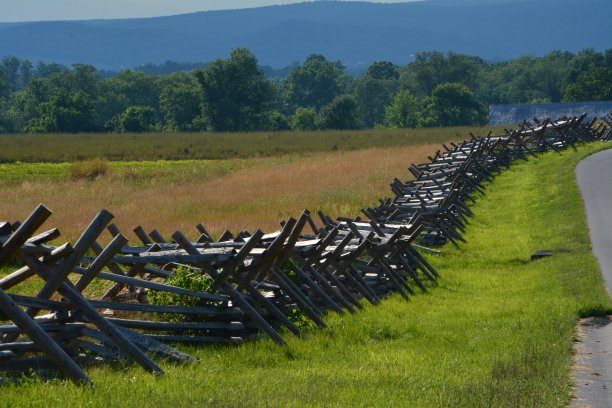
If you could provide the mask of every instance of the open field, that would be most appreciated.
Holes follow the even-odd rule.
[[[439,144],[451,140],[464,140],[470,132],[481,136],[490,130],[497,132],[503,131],[503,127],[484,127],[459,127],[416,129],[377,129],[342,131],[284,132],[224,133],[156,133],[134,134],[34,134],[0,135],[0,163],[25,162],[51,162],[56,163],[77,161],[99,157],[115,161],[210,159],[226,159],[276,156],[288,154],[298,154],[329,151],[345,151],[376,147],[391,147],[435,143]]]
[[[61,230],[65,239],[75,240],[102,207],[116,215],[115,223],[126,233],[139,224],[148,230],[156,228],[169,237],[177,228],[195,236],[195,225],[203,221],[211,233],[219,236],[226,228],[235,231],[260,228],[269,231],[277,229],[280,221],[290,216],[295,216],[305,208],[324,211],[337,216],[353,216],[359,214],[359,209],[391,193],[389,184],[393,177],[408,178],[407,168],[409,163],[422,161],[438,147],[435,143],[405,147],[378,148],[341,152],[329,152],[264,158],[204,161],[111,163],[110,173],[92,181],[84,180],[74,181],[69,178],[69,164],[0,164],[0,172],[6,173],[6,181],[0,181],[0,214],[9,220],[22,219],[39,203],[43,202],[55,213],[51,222]]]
[[[406,303],[398,295],[355,316],[328,316],[329,330],[311,330],[306,341],[288,337],[290,347],[280,348],[267,339],[231,348],[208,347],[188,350],[201,360],[190,366],[163,365],[167,375],[157,379],[136,368],[101,368],[88,371],[97,385],[93,390],[58,381],[43,385],[35,381],[20,386],[2,388],[2,402],[7,405],[108,406],[142,406],[144,400],[154,406],[301,406],[305,405],[350,406],[564,406],[571,396],[570,370],[577,317],[610,312],[612,307],[590,248],[582,203],[574,178],[575,163],[588,154],[605,147],[596,143],[573,152],[553,153],[518,164],[497,178],[473,209],[476,215],[465,236],[470,242],[460,250],[445,246],[442,256],[433,259],[443,278],[439,287]],[[529,254],[543,248],[559,250],[555,256],[532,263]],[[235,181],[236,185],[250,185],[254,182],[244,176]],[[266,197],[274,192],[273,186],[260,185]],[[230,180],[242,171],[210,181]],[[140,202],[140,211],[147,211],[149,200]],[[365,190],[367,182],[363,172],[360,188]],[[343,158],[358,161],[364,157],[352,156]],[[283,177],[278,179],[277,188],[284,185]],[[252,171],[277,171],[277,167]],[[340,204],[344,197],[330,197]],[[269,177],[280,177],[286,170]],[[289,166],[310,162],[305,160]]]

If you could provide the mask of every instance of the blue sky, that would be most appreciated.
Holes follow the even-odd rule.
[[[303,2],[303,0],[283,0],[279,1],[269,0],[0,0],[0,22],[50,20],[63,20],[109,18],[149,17],[178,14],[208,10],[244,8]],[[408,0],[388,0],[379,2],[392,3],[406,2]]]

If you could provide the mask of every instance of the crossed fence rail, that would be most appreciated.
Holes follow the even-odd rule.
[[[152,373],[163,373],[152,358],[161,357],[190,362],[194,359],[173,346],[182,343],[237,343],[264,335],[285,346],[285,335],[305,336],[293,317],[297,312],[313,324],[325,328],[324,315],[331,310],[340,314],[357,313],[367,303],[376,304],[395,291],[406,299],[437,284],[440,275],[421,253],[448,241],[459,247],[469,218],[473,215],[468,204],[484,191],[484,185],[512,163],[550,150],[558,151],[595,140],[611,140],[610,120],[586,123],[582,117],[527,122],[501,135],[474,136],[459,144],[443,145],[427,163],[409,166],[414,179],[404,182],[396,179],[390,184],[394,197],[380,200],[378,206],[362,209],[363,217],[333,219],[320,211],[315,216],[306,210],[297,218],[285,219],[280,230],[267,234],[261,231],[226,232],[216,241],[201,224],[195,227],[199,237],[192,241],[179,230],[168,240],[156,229],[147,234],[141,227],[134,228],[139,244],[129,243],[106,210],[101,210],[75,244],[50,245],[61,237],[57,228],[35,235],[52,213],[42,203],[24,222],[0,222],[0,265],[15,265],[14,271],[0,279],[0,321],[7,322],[0,326],[0,371],[3,381],[12,381],[33,370],[44,377],[60,374],[78,383],[91,383],[83,367],[130,359]],[[194,276],[205,276],[211,285],[204,291],[171,284],[179,266]],[[192,300],[181,304],[157,304],[150,301],[154,291]],[[38,278],[42,287],[35,296],[15,295],[15,289]],[[113,238],[105,248],[98,242],[105,229]],[[106,290],[100,297],[91,287],[94,282]]]

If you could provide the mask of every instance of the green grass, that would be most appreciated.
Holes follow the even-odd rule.
[[[486,134],[491,128],[495,132],[502,132],[503,127],[461,127],[418,129],[377,129],[345,131],[289,132],[220,133],[155,133],[133,134],[32,134],[0,135],[0,163],[27,162],[71,162],[99,157],[114,161],[222,159],[245,158],[312,152],[354,150],[372,147],[383,147],[445,142],[451,140],[462,140],[470,131],[479,135]]]
[[[168,160],[146,161],[116,161],[108,162],[109,168],[108,176],[112,181],[131,182],[140,184],[161,183],[165,184],[170,183],[184,182],[191,178],[197,178],[204,181],[230,174],[236,171],[258,167],[291,163],[300,159],[300,156],[294,154],[276,157],[237,159],[211,160]],[[15,162],[13,163],[0,163],[0,183],[21,183],[25,181],[54,181],[70,179],[73,163],[67,162],[58,163],[42,162]]]
[[[605,147],[601,144],[580,147],[579,152],[553,153],[516,165],[500,176],[473,208],[476,213],[466,235],[469,243],[460,250],[447,246],[440,257],[431,258],[443,277],[440,286],[407,302],[396,296],[355,316],[328,316],[329,330],[311,330],[306,341],[287,336],[290,345],[282,349],[266,339],[231,348],[204,347],[187,349],[201,360],[189,366],[162,364],[167,374],[162,378],[155,378],[136,367],[89,369],[89,373],[96,383],[94,389],[80,388],[59,380],[44,384],[37,381],[2,389],[2,403],[7,406],[140,406],[144,403],[154,406],[413,406],[516,407],[566,406],[571,396],[571,365],[576,323],[580,315],[612,311],[612,307],[590,246],[582,202],[575,182],[574,169],[579,159]],[[530,254],[545,248],[560,251],[555,256],[534,262],[529,261]]]

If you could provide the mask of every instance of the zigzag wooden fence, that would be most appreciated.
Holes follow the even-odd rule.
[[[283,334],[304,335],[293,318],[296,312],[316,326],[325,327],[324,315],[331,310],[341,314],[359,312],[365,302],[376,304],[395,291],[406,299],[436,283],[440,274],[421,254],[424,245],[459,244],[471,213],[468,203],[484,190],[484,183],[515,162],[551,150],[559,151],[579,143],[610,139],[610,122],[582,123],[585,116],[523,123],[520,128],[501,135],[474,136],[460,144],[444,145],[427,163],[409,166],[415,179],[405,182],[395,179],[390,185],[395,197],[380,200],[378,207],[362,209],[364,217],[333,219],[319,211],[317,221],[309,211],[283,222],[281,230],[266,235],[259,230],[234,234],[227,231],[216,242],[201,224],[196,227],[199,237],[193,241],[177,230],[169,243],[156,229],[148,234],[139,226],[134,230],[141,242],[130,244],[105,209],[98,214],[75,244],[50,245],[61,237],[56,228],[34,236],[52,213],[42,204],[23,222],[0,223],[0,265],[16,265],[14,271],[0,279],[0,319],[8,322],[0,327],[0,371],[7,382],[33,371],[43,376],[63,375],[80,384],[92,381],[82,369],[89,365],[130,359],[152,373],[163,373],[152,359],[158,356],[187,362],[193,359],[170,345],[185,343],[236,343],[266,335],[282,346],[286,344]],[[205,291],[171,284],[179,269],[195,277],[205,277],[210,286]],[[19,285],[30,284],[38,278],[42,287],[35,297],[13,294]],[[158,304],[150,300],[160,293],[186,300],[183,304]],[[105,248],[98,242],[105,229],[114,236]],[[92,283],[107,289],[102,296],[93,297]]]
[[[602,119],[601,124],[600,124],[598,129],[601,133],[599,134],[601,140],[606,141],[612,141],[612,114],[608,114],[605,118]]]

